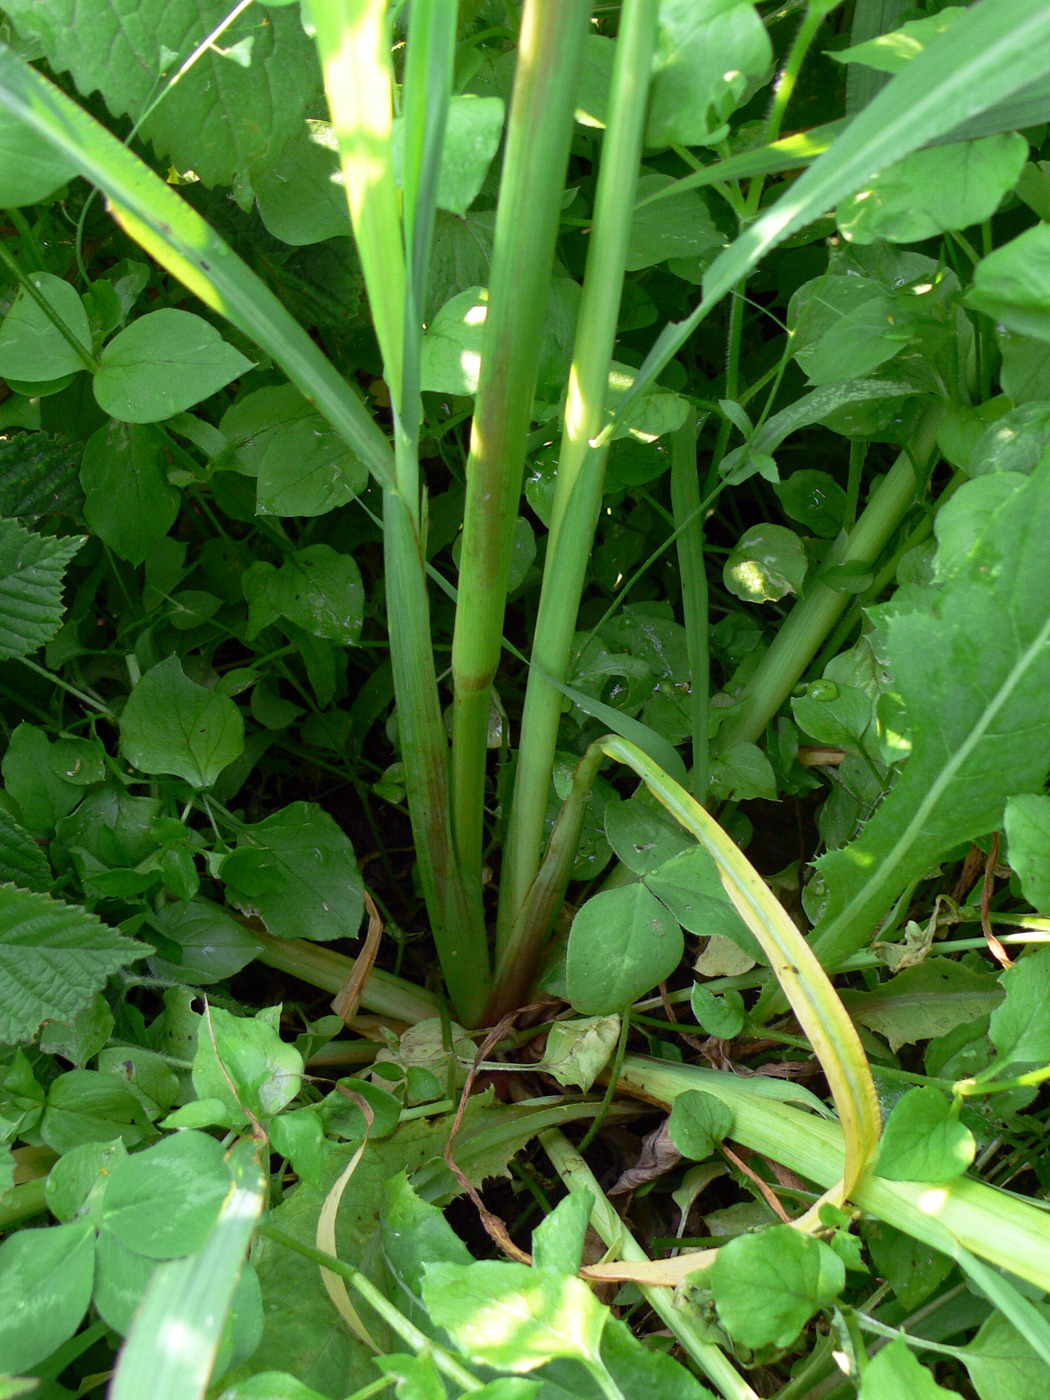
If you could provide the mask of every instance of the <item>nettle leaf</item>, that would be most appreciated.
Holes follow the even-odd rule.
[[[677,183],[672,176],[646,170],[637,181],[635,198],[636,210],[631,224],[625,267],[627,271],[635,271],[674,258],[698,257],[724,247],[726,240],[716,227],[706,203],[696,191],[690,190],[667,196],[647,205],[644,201],[658,192]]]
[[[558,1357],[574,1358],[596,1365],[600,1363],[600,1339],[608,1313],[582,1279],[554,1270],[494,1261],[481,1261],[466,1265],[439,1263],[425,1269],[422,1287],[423,1300],[433,1321],[447,1330],[471,1361],[522,1374]]]
[[[167,308],[141,316],[117,335],[103,349],[93,383],[95,397],[100,407],[113,417],[129,423],[148,423],[166,419],[202,401],[251,368],[253,363],[221,338],[219,331],[203,318],[178,309]]]
[[[681,928],[664,906],[643,884],[637,883],[597,894],[587,901],[576,915],[570,931],[566,964],[567,996],[574,1007],[587,1014],[618,1013],[668,977],[677,967],[685,950]]]
[[[730,553],[723,568],[723,581],[730,592],[745,601],[758,603],[778,600],[787,594],[800,592],[805,578],[808,563],[805,548],[799,536],[785,527],[772,524],[762,524],[746,530]]]
[[[736,1340],[752,1348],[770,1345],[785,1347],[792,1345],[808,1321],[817,1311],[833,1302],[845,1285],[845,1265],[826,1244],[787,1225],[776,1225],[757,1234],[737,1236],[722,1248],[707,1274],[721,1321]]]
[[[1040,223],[1006,244],[994,250],[979,262],[975,270],[973,286],[965,298],[967,305],[985,313],[1012,331],[1044,341],[1050,340],[1050,312],[1047,299],[1050,294],[1050,226]],[[1003,387],[1016,404],[1020,397],[1007,388],[1004,380]]]
[[[988,1034],[998,1053],[994,1068],[999,1072],[1010,1066],[1041,1065],[1050,1060],[1050,948],[1045,947],[1024,957],[1013,967],[1006,970],[999,979],[1006,998],[992,1013]]]
[[[46,856],[37,841],[5,811],[0,808],[0,882],[14,884],[24,889],[45,893],[49,891],[51,883],[50,867]]]
[[[120,717],[120,743],[122,753],[135,768],[150,774],[174,774],[199,789],[212,785],[226,766],[240,756],[244,746],[244,726],[240,711],[231,698],[200,685],[186,677],[178,656],[170,656],[155,666],[136,683]]]
[[[145,560],[158,540],[166,536],[177,517],[182,493],[168,482],[165,440],[158,430],[147,424],[127,423],[114,419],[93,434],[85,445],[80,475],[85,494],[84,514],[88,525],[120,557],[137,566]]]
[[[83,498],[78,481],[79,447],[44,432],[18,432],[9,437],[0,435],[0,516],[19,519],[26,524],[32,525],[44,516],[70,516],[79,522]]]
[[[88,1221],[19,1231],[0,1244],[0,1368],[7,1374],[16,1375],[38,1365],[75,1333],[90,1303],[94,1269],[94,1230]]]
[[[61,625],[63,612],[62,587],[66,567],[85,542],[86,536],[47,537],[36,534],[14,520],[0,520],[0,660],[27,656],[54,638]]]
[[[695,1161],[702,1161],[713,1153],[718,1144],[731,1133],[733,1122],[732,1110],[718,1098],[701,1091],[687,1090],[675,1097],[668,1125],[668,1132],[675,1146],[682,1155]]]
[[[947,1390],[936,1383],[932,1375],[919,1361],[904,1340],[896,1339],[880,1350],[864,1369],[858,1400],[899,1400],[905,1396],[910,1400],[951,1400],[957,1392]],[[996,1400],[1006,1400],[1000,1395]]]
[[[229,444],[230,456],[222,460],[221,466],[258,478],[258,514],[313,516],[323,514],[353,499],[367,485],[368,473],[365,466],[293,385],[256,390],[228,409],[219,426]]]
[[[0,376],[18,381],[50,381],[86,368],[82,358],[23,286],[0,326]],[[41,296],[85,350],[91,351],[91,335],[87,313],[80,297],[71,284],[49,272],[38,272],[30,274],[30,280]]]
[[[170,1135],[144,1151],[133,1154],[112,1168],[102,1207],[102,1220],[106,1228],[128,1249],[154,1260],[169,1259],[194,1252],[203,1246],[230,1191],[231,1179],[220,1141],[203,1133],[190,1130]]]
[[[1025,794],[1011,797],[1006,804],[1004,822],[1008,843],[1008,856],[1011,867],[1020,879],[1024,896],[1036,911],[1050,912],[1050,797],[1043,794]]]
[[[284,938],[300,937],[318,941],[357,936],[364,913],[363,885],[350,840],[330,815],[313,803],[294,802],[259,823],[245,827],[237,849],[225,858],[220,869],[230,898],[246,911],[258,913],[273,936]]]
[[[216,1099],[225,1106],[230,1127],[248,1123],[248,1114],[268,1118],[284,1109],[297,1095],[302,1084],[303,1058],[295,1047],[282,1041],[275,1024],[280,1008],[269,1008],[276,1016],[263,1012],[255,1017],[237,1016],[213,1006],[209,1012],[211,1029],[207,1017],[201,1027],[192,1072],[194,1086],[200,1099]]]
[[[144,123],[141,133],[182,172],[192,168],[206,185],[233,184],[246,191],[253,171],[266,165],[298,131],[307,107],[320,94],[320,75],[314,47],[304,31],[296,8],[268,7],[244,11],[179,79]],[[15,0],[4,11],[22,36],[40,40],[52,69],[70,72],[81,94],[99,89],[112,113],[139,119],[157,92],[165,50],[170,56],[163,68],[169,75],[229,15],[227,0],[138,0],[132,9],[85,7],[76,0],[57,0],[42,7],[35,0]],[[249,58],[247,66],[226,56],[233,49]]]
[[[0,886],[0,1043],[13,1044],[31,1040],[44,1020],[70,1022],[114,972],[152,950],[123,936],[80,907],[59,902],[43,894],[5,885]]]
[[[814,932],[815,946],[829,968],[862,944],[902,890],[955,845],[999,827],[1007,797],[1040,788],[1050,767],[1050,721],[1044,701],[1050,682],[1050,560],[1045,544],[1050,528],[1050,461],[1036,471],[988,517],[977,542],[936,594],[933,605],[890,616],[886,625],[889,665],[906,708],[913,748],[900,777],[856,841],[818,861],[828,885],[828,905]],[[969,491],[981,481],[962,485],[956,498]]]
[[[949,1180],[964,1173],[972,1163],[976,1152],[974,1136],[953,1111],[953,1106],[940,1090],[932,1085],[909,1090],[895,1105],[884,1127],[875,1174],[889,1180],[936,1182]]]
[[[436,195],[436,206],[463,217],[479,193],[502,136],[505,106],[501,98],[463,94],[452,97],[449,108]],[[392,146],[395,177],[399,185],[403,184],[403,149],[404,143],[403,118],[397,117],[393,122]]]
[[[250,638],[282,616],[310,634],[348,645],[356,642],[360,635],[364,610],[364,590],[359,568],[351,557],[322,543],[292,552],[278,569],[262,561],[255,562],[243,576],[242,585],[249,607]]]
[[[725,133],[724,120],[754,91],[754,83],[768,72],[773,58],[769,37],[755,6],[748,0],[662,0],[658,13],[657,41],[645,143],[649,147],[718,143]]]
[[[1019,132],[1012,132],[967,142],[958,142],[914,152],[881,173],[839,205],[835,214],[841,234],[851,242],[870,243],[882,237],[894,242],[916,242],[953,229],[964,228],[991,218],[1003,197],[1016,184],[1028,156],[1028,142]]]

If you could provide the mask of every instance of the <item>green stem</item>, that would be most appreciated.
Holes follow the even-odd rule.
[[[808,6],[784,67],[775,83],[773,100],[768,116],[763,139],[764,144],[768,145],[778,140],[786,110],[794,93],[800,72],[809,49],[827,12],[826,2]]]
[[[682,604],[689,669],[690,699],[689,703],[693,754],[692,791],[698,802],[705,803],[709,776],[709,712],[710,676],[708,631],[708,591],[704,555],[704,524],[700,512],[700,493],[696,448],[696,421],[691,411],[686,423],[671,438],[671,499],[676,524],[691,520],[678,536],[677,551],[682,591]]]
[[[620,1258],[632,1262],[644,1262],[649,1257],[634,1239],[602,1190],[580,1153],[558,1129],[549,1129],[540,1134],[540,1140],[550,1160],[571,1192],[588,1191],[593,1199],[591,1223],[604,1241]],[[671,1330],[686,1353],[719,1389],[726,1400],[758,1400],[757,1394],[737,1372],[718,1347],[704,1340],[702,1332],[686,1311],[676,1308],[673,1288],[641,1284],[639,1288],[646,1301]]]
[[[480,377],[470,441],[459,588],[464,606],[457,608],[452,659],[455,695],[452,760],[453,826],[458,860],[472,879],[481,880],[484,802],[491,688],[500,658],[505,607],[525,460],[573,120],[578,73],[589,22],[589,3],[564,4],[561,0],[527,0],[523,14],[497,214]]]
[[[501,883],[497,947],[502,955],[539,869],[563,694],[552,682],[567,679],[579,606],[600,506],[607,451],[591,449],[605,418],[608,372],[615,339],[647,107],[656,18],[655,0],[626,0],[621,10],[610,97],[610,122],[605,134],[596,192],[593,231],[589,247],[558,462],[557,483],[523,718],[514,794]]]
[[[362,1272],[332,1255],[300,1240],[277,1226],[264,1221],[257,1226],[257,1233],[341,1277],[414,1352],[423,1355],[429,1355],[440,1370],[464,1390],[471,1391],[482,1389],[482,1383],[445,1349],[433,1341],[400,1312]]]
[[[737,706],[717,734],[714,747],[720,751],[737,742],[756,742],[791,692],[850,601],[850,594],[833,590],[816,578],[780,627],[774,641],[742,691]],[[830,562],[873,564],[914,499],[917,479],[910,454],[902,452],[875,492],[840,553]],[[934,449],[936,432],[944,410],[939,406],[927,410],[917,427],[911,446],[917,461],[925,461]]]

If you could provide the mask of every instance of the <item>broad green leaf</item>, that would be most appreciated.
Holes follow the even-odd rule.
[[[403,1308],[410,1299],[414,1305],[418,1299],[426,1265],[439,1262],[467,1265],[473,1260],[470,1252],[437,1207],[421,1198],[411,1185],[405,1172],[401,1171],[384,1186],[382,1194],[381,1235],[386,1262],[398,1286],[397,1298]]]
[[[1003,471],[981,476],[963,485],[938,513],[934,527],[937,540],[935,578],[949,577],[965,564],[968,557],[978,544],[988,519],[1024,485],[1025,479],[1021,473]]]
[[[138,318],[105,345],[93,383],[95,397],[101,408],[115,418],[128,423],[148,423],[166,419],[195,405],[253,367],[252,362],[226,342],[211,323],[189,312],[167,308]]]
[[[99,1055],[114,1030],[115,1019],[103,994],[100,992],[68,1022],[50,1021],[42,1028],[38,1044],[45,1053],[62,1056],[72,1062],[76,1068],[85,1068],[88,1061]]]
[[[1022,958],[998,978],[1006,997],[992,1013],[989,1030],[989,1035],[997,1051],[995,1067],[1000,1074],[1009,1066],[1042,1065],[1050,1061],[1050,948],[1044,947]]]
[[[685,929],[699,936],[726,936],[758,962],[766,962],[765,955],[726,893],[713,858],[702,846],[694,845],[644,873],[645,884],[667,907]]]
[[[1004,821],[1008,844],[1008,856],[1011,867],[1020,879],[1024,896],[1036,911],[1050,913],[1050,797],[1040,794],[1024,794],[1011,797],[1006,804]]]
[[[348,645],[356,642],[360,635],[364,609],[364,591],[359,568],[351,557],[323,544],[315,544],[289,554],[279,569],[262,561],[255,562],[243,576],[242,586],[249,605],[250,637],[254,635],[282,616],[310,634]]]
[[[122,1350],[110,1389],[111,1400],[138,1400],[147,1393],[154,1400],[182,1400],[203,1394],[215,1369],[224,1327],[237,1293],[245,1257],[256,1224],[266,1204],[269,1177],[260,1160],[260,1144],[242,1138],[231,1150],[230,1170],[233,1180],[220,1215],[202,1249],[186,1258],[161,1264],[154,1274]],[[259,1308],[259,1285],[253,1279],[249,1294]],[[253,1278],[250,1265],[245,1278]]]
[[[51,148],[36,140],[29,129],[6,110],[0,117],[0,207],[10,208],[46,202],[55,191],[78,174],[76,166]]]
[[[967,305],[987,314],[1011,330],[1044,341],[1050,340],[1050,313],[1047,309],[1047,297],[1050,286],[1050,225],[1040,223],[990,253],[978,263],[974,276],[974,283],[966,298]]]
[[[547,1038],[542,1065],[543,1070],[564,1086],[573,1085],[585,1093],[589,1091],[597,1076],[608,1062],[616,1046],[620,1030],[620,1018],[614,1015],[583,1018],[552,1022]]]
[[[590,1191],[585,1190],[569,1192],[532,1233],[532,1252],[536,1267],[569,1274],[577,1273],[582,1263],[585,1239],[594,1199]]]
[[[721,1321],[737,1341],[751,1347],[792,1345],[811,1316],[834,1301],[845,1285],[845,1268],[840,1258],[824,1243],[787,1225],[775,1225],[756,1235],[740,1235],[722,1248],[707,1274]]]
[[[853,1020],[886,1037],[895,1053],[903,1044],[911,1044],[945,1034],[955,1028],[989,1014],[1002,1000],[1002,990],[991,975],[983,975],[947,958],[932,957],[867,991],[844,990],[840,995]]]
[[[724,122],[749,95],[771,66],[773,56],[770,41],[758,12],[750,0],[661,0],[658,11],[656,52],[645,142],[646,146],[717,144],[725,132]]]
[[[1004,195],[1016,184],[1027,157],[1028,143],[1020,133],[1009,133],[917,151],[879,175],[837,206],[836,217],[841,234],[852,243],[870,243],[882,237],[894,242],[915,242],[984,221],[992,217]]]
[[[885,1124],[875,1171],[882,1178],[894,1180],[940,1182],[961,1175],[973,1162],[977,1146],[973,1135],[952,1110],[952,1105],[942,1091],[932,1086],[910,1089],[895,1105]]]
[[[94,1266],[94,1231],[87,1221],[16,1232],[0,1245],[0,1371],[15,1375],[38,1365],[75,1333],[90,1303]]]
[[[830,968],[862,944],[902,890],[951,847],[1000,826],[1006,797],[1040,788],[1050,764],[1050,726],[1044,701],[1050,682],[1050,561],[1044,544],[1050,527],[1050,463],[1037,471],[989,517],[977,543],[936,595],[936,606],[890,616],[886,626],[889,663],[906,708],[913,748],[897,783],[856,841],[818,862],[828,884],[829,904],[814,933],[815,947]]]
[[[587,901],[574,918],[569,938],[566,972],[568,998],[576,1009],[587,1014],[620,1012],[675,971],[684,952],[682,933],[677,921],[645,886],[638,883],[599,893]]]
[[[833,539],[841,528],[845,512],[846,498],[844,489],[832,476],[822,471],[803,469],[782,480],[773,488],[786,515],[821,538]]]
[[[80,477],[86,495],[84,514],[89,527],[120,557],[138,566],[145,560],[158,540],[166,535],[177,518],[181,496],[179,490],[168,483],[166,441],[152,425],[122,422],[112,419],[90,437],[84,449]]]
[[[119,1241],[107,1226],[102,1225],[98,1232],[95,1261],[95,1280],[92,1300],[104,1322],[122,1335],[127,1335],[136,1311],[157,1266],[157,1260],[132,1251]]]
[[[85,1143],[109,1142],[119,1136],[128,1146],[135,1146],[147,1134],[148,1123],[138,1099],[126,1081],[113,1075],[93,1070],[75,1069],[59,1076],[49,1087],[45,1109],[39,1128],[41,1139],[56,1152],[63,1154]]]
[[[882,72],[893,74],[900,72],[932,42],[953,25],[965,12],[962,7],[949,6],[932,16],[906,22],[903,26],[842,50],[828,52],[828,56],[841,63],[859,63]]]
[[[891,1342],[877,1353],[863,1370],[858,1400],[901,1400],[905,1395],[910,1400],[950,1400],[956,1393],[940,1386],[903,1340],[898,1339]]]
[[[840,686],[830,680],[817,680],[809,684],[805,694],[791,698],[791,709],[795,720],[802,732],[819,743],[840,746],[853,753],[861,752],[861,740],[872,722],[873,710],[871,699],[862,689],[850,686]]]
[[[464,216],[479,192],[503,134],[504,104],[501,98],[463,94],[452,97],[449,108],[436,195],[436,206],[459,216]],[[403,149],[404,141],[403,118],[394,118],[392,142],[395,179],[402,185]]]
[[[149,947],[126,938],[83,909],[46,896],[4,884],[0,888],[0,1041],[9,1045],[31,1041],[43,1020],[70,1021],[82,1007],[86,1006],[112,973],[147,953]]]
[[[710,787],[713,796],[737,802],[756,798],[774,800],[777,788],[776,779],[770,760],[756,744],[740,741],[723,748],[711,764]]]
[[[685,1091],[676,1097],[668,1124],[668,1132],[675,1146],[683,1156],[699,1162],[710,1156],[721,1141],[732,1132],[733,1113],[722,1101],[701,1091]]]
[[[1045,1361],[1037,1354],[1023,1334],[998,1311],[993,1311],[964,1350],[963,1360],[980,1400],[1046,1400],[1050,1393],[1050,1372]]]
[[[738,1035],[745,1021],[745,1007],[739,992],[731,989],[720,995],[710,992],[700,983],[694,983],[690,990],[690,1006],[696,1020],[706,1033],[727,1041]]]
[[[71,812],[83,798],[83,790],[65,780],[51,767],[50,756],[54,745],[42,728],[23,720],[14,731],[2,760],[2,770],[6,791],[17,803],[23,824],[34,833],[54,830],[56,823]]]
[[[128,1154],[120,1138],[110,1142],[89,1143],[73,1149],[55,1162],[47,1179],[46,1196],[48,1207],[60,1222],[69,1223],[79,1218],[89,1220],[96,1226],[101,1215],[102,1204],[111,1171]]]
[[[864,1225],[864,1234],[875,1266],[880,1276],[890,1283],[894,1293],[904,1308],[910,1313],[927,1299],[951,1273],[954,1263],[949,1257],[916,1238],[877,1220],[872,1220]]]
[[[0,659],[27,656],[51,640],[60,628],[63,614],[62,587],[66,567],[85,542],[86,536],[45,537],[28,530],[17,521],[0,519]]]
[[[745,601],[757,603],[778,600],[789,593],[801,591],[807,568],[806,550],[798,535],[785,527],[771,524],[761,524],[750,528],[742,535],[726,560],[723,570],[723,582],[730,592]]]
[[[194,170],[205,184],[234,184],[242,200],[253,172],[266,166],[298,129],[305,109],[320,93],[318,62],[295,9],[272,9],[268,6],[244,11],[168,90],[144,124],[141,133],[181,171]],[[4,11],[23,36],[40,39],[53,70],[71,73],[81,94],[100,90],[111,112],[138,120],[156,95],[162,73],[170,79],[198,44],[226,19],[231,7],[222,0],[140,0],[132,10],[87,10],[74,0],[58,0],[43,7],[30,0],[15,0]],[[250,59],[247,66],[225,55],[235,48]]]
[[[0,883],[10,883],[27,890],[46,893],[51,889],[51,873],[47,858],[40,846],[29,833],[4,810],[0,810]]]
[[[996,336],[1002,356],[1000,384],[1004,392],[1015,405],[1043,402],[1050,396],[1050,345],[1044,337],[1036,338],[1008,329],[1001,320],[996,327]]]
[[[599,1363],[601,1334],[608,1312],[581,1279],[557,1271],[494,1261],[479,1261],[466,1266],[439,1262],[425,1269],[421,1295],[433,1320],[449,1332],[470,1360],[522,1375],[555,1358],[570,1357],[594,1364]]]
[[[199,789],[211,786],[224,768],[241,754],[244,745],[243,720],[237,706],[229,697],[207,689],[186,677],[178,657],[172,655],[146,673],[135,686],[122,713],[120,723],[121,751],[132,765],[144,772],[175,774]]]
[[[179,900],[167,903],[150,918],[149,925],[170,941],[182,955],[177,961],[170,961],[160,954],[151,961],[158,976],[205,986],[230,977],[256,958],[259,952],[259,941],[226,909],[206,899],[193,899],[187,902]],[[167,949],[170,959],[175,950]]]
[[[357,936],[364,912],[363,886],[350,840],[330,816],[313,803],[293,802],[261,822],[245,827],[238,849],[224,859],[221,872],[231,898],[243,907],[258,913],[272,935],[282,938],[302,937],[318,941]]]
[[[476,395],[480,374],[482,341],[487,313],[488,292],[485,288],[473,287],[460,293],[444,304],[429,324],[423,338],[420,368],[421,389],[461,395]]]
[[[836,320],[814,344],[801,343],[795,357],[805,370],[811,384],[818,386],[839,382],[846,378],[867,375],[898,353],[910,337],[907,327],[902,328],[896,323],[897,303],[891,296],[877,294],[863,300]],[[849,283],[850,279],[834,278],[829,281]]]
[[[170,1135],[144,1151],[133,1154],[112,1168],[103,1205],[103,1220],[114,1237],[131,1250],[154,1260],[175,1258],[202,1248],[219,1215],[220,1209],[230,1189],[230,1175],[219,1141],[200,1132],[184,1131]]]
[[[0,326],[0,376],[18,381],[48,381],[85,369],[84,361],[34,299],[22,287]],[[90,352],[91,336],[87,313],[79,296],[70,283],[48,272],[35,272],[29,277],[33,285],[85,351]]]
[[[201,1029],[193,1065],[193,1082],[199,1097],[220,1099],[226,1106],[231,1126],[247,1124],[250,1115],[269,1118],[288,1105],[298,1093],[302,1082],[303,1058],[295,1047],[282,1041],[276,1028],[262,1013],[254,1017],[239,1017],[214,1006],[210,1012],[211,1029],[206,1020]]]
[[[616,856],[631,870],[640,874],[656,870],[673,857],[692,848],[692,844],[676,822],[661,808],[641,794],[636,794],[624,802],[613,796],[607,803],[604,815],[606,834]]]
[[[623,1396],[643,1397],[647,1400],[715,1400],[710,1391],[699,1383],[685,1368],[670,1356],[636,1339],[626,1324],[618,1318],[609,1317],[602,1334],[601,1355],[603,1362]],[[578,1381],[574,1378],[566,1388],[571,1396],[578,1394]]]
[[[267,1371],[235,1383],[221,1392],[220,1400],[329,1400],[320,1392],[305,1385],[287,1372]]]
[[[376,1357],[375,1363],[383,1375],[396,1383],[395,1394],[402,1400],[446,1400],[448,1393],[432,1356],[425,1353],[418,1355],[407,1353],[390,1353]]]
[[[367,485],[367,469],[359,457],[354,454],[292,384],[260,389],[240,400],[225,413],[220,425],[232,455],[228,463],[232,468],[258,478],[258,512],[262,514],[311,516],[323,514],[353,499]]]
[[[958,463],[971,477],[1000,472],[1011,472],[1030,475],[1040,463],[1050,446],[1050,405],[1040,402],[1022,404],[999,414],[977,437],[966,462]],[[999,400],[1003,405],[1009,401]]]
[[[269,164],[255,181],[255,193],[260,215],[268,231],[283,242],[295,246],[309,245],[333,237],[351,235],[352,229],[344,184],[338,156],[338,144],[330,122],[308,119],[300,133],[286,145],[276,163]]]
[[[1030,1290],[1023,1291],[1013,1280],[1022,1276],[1019,1269],[1015,1275],[1012,1267],[996,1269],[955,1241],[952,1255],[970,1285],[974,1285],[1030,1343],[1045,1365],[1050,1368],[1050,1318],[1045,1308],[1037,1306],[1029,1295]]]
[[[670,258],[689,258],[711,253],[725,245],[725,238],[717,229],[703,198],[693,190],[674,194],[636,210],[631,225],[625,267],[627,271],[634,271],[663,262]],[[636,187],[636,203],[676,184],[671,176],[648,170],[639,177]]]

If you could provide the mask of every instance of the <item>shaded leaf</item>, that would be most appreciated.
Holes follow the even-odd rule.
[[[189,312],[168,308],[142,315],[114,337],[103,349],[93,383],[96,400],[105,412],[126,423],[148,423],[169,418],[214,393],[253,366],[252,362],[226,342],[209,322]]]
[[[910,1089],[895,1105],[885,1125],[880,1145],[876,1175],[890,1180],[935,1182],[948,1180],[963,1173],[972,1163],[977,1149],[973,1135],[960,1120],[942,1091],[932,1086]]]
[[[227,765],[239,757],[244,745],[243,720],[236,704],[228,697],[199,685],[185,676],[179,658],[172,655],[149,670],[134,687],[120,718],[121,750],[130,763],[143,772],[176,774],[198,789],[210,786]]]

